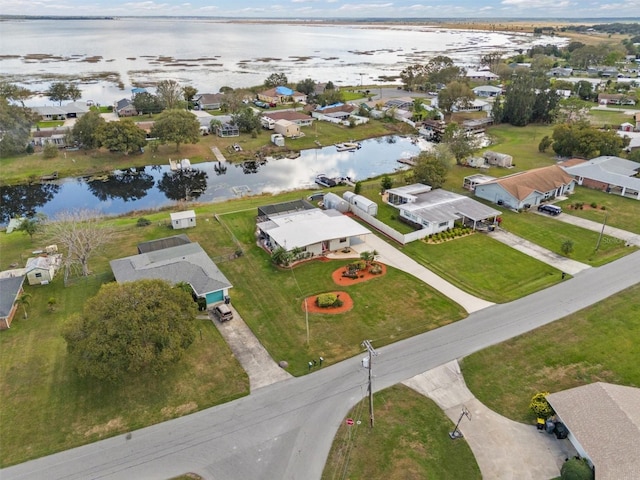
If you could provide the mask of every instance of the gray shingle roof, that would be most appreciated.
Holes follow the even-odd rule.
[[[145,279],[162,279],[171,283],[186,282],[191,285],[196,295],[201,296],[233,286],[197,242],[176,246],[110,261],[110,264],[116,280],[121,283]]]
[[[640,178],[633,177],[640,169],[640,164],[632,161],[613,156],[601,156],[573,166],[563,168],[567,173],[574,176],[586,178],[617,186],[624,187],[636,190],[640,190]]]
[[[25,277],[23,276],[18,276],[14,277],[0,278],[0,318],[7,318],[13,307],[13,305],[18,293],[22,287]]]
[[[640,471],[640,389],[636,388],[600,382],[551,394],[546,397],[562,421],[584,449],[594,464],[598,480],[610,480],[637,479]]]

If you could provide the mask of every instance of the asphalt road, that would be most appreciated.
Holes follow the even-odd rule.
[[[240,480],[253,479],[319,479],[337,428],[350,408],[366,394],[366,371],[359,365],[364,354],[322,369],[310,375],[281,382],[255,391],[251,395],[229,403],[131,433],[131,438],[123,435],[11,467],[0,471],[1,480],[27,479],[165,479],[187,472],[195,472],[209,479]],[[508,304],[496,305],[474,313],[463,320],[424,334],[381,348],[373,363],[374,389],[378,391],[452,360],[544,325],[597,302],[640,281],[640,251],[602,267],[585,270],[569,280]],[[558,338],[559,349],[563,341]]]

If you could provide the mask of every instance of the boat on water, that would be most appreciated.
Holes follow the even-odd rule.
[[[322,186],[327,187],[335,187],[338,183],[333,179],[329,177],[324,174],[318,174],[315,179],[315,183]]]
[[[169,159],[169,165],[171,170],[174,171],[183,170],[187,170],[185,171],[191,170],[191,165],[190,160],[185,158],[186,159],[176,160]]]
[[[346,143],[341,143],[335,144],[337,151],[341,152],[344,151],[353,151],[357,150],[361,148],[361,144],[358,142],[344,142]]]

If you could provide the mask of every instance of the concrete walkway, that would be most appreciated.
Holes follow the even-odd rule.
[[[251,391],[293,377],[275,362],[235,309],[230,305],[235,317],[232,320],[222,323],[217,320],[211,311],[208,316],[202,315],[198,318],[210,318],[226,341],[235,356],[249,377]]]
[[[501,229],[496,229],[495,231],[487,233],[490,237],[536,259],[569,274],[574,275],[585,269],[591,268],[589,265],[578,262],[557,254],[536,244],[522,238],[516,235]]]
[[[463,307],[467,312],[471,313],[491,306],[494,304],[469,294],[443,279],[425,267],[421,265],[385,241],[374,235],[368,235],[366,242],[356,245],[352,245],[351,248],[359,253],[366,251],[376,250],[379,254],[377,258],[382,263],[392,266],[412,275],[440,292]]]
[[[456,360],[416,376],[402,383],[435,401],[455,425],[459,419],[464,405],[471,415],[471,420],[465,417],[460,421],[459,428],[474,454],[483,478],[495,480],[547,480],[559,476],[561,467],[565,460],[575,455],[575,451],[568,440],[558,440],[555,436],[539,430],[533,425],[522,424],[508,419],[492,411],[474,397],[466,385]]]
[[[217,161],[222,163],[226,163],[226,159],[220,150],[217,146],[214,146],[210,148],[212,152],[216,158]]]
[[[581,227],[585,229],[597,232],[602,232],[602,223],[597,222],[564,213],[562,213],[554,218],[565,223],[566,223]],[[604,234],[622,240],[629,245],[632,245],[640,247],[640,235],[632,232],[605,225]]]

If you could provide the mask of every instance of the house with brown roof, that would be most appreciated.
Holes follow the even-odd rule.
[[[620,94],[598,93],[598,103],[604,105],[612,104],[613,105],[635,105],[635,99],[628,95]]]
[[[557,418],[569,429],[568,437],[578,453],[593,466],[598,480],[636,479],[640,470],[640,456],[638,452],[640,444],[640,389],[632,387],[600,382],[550,394],[546,398],[555,411]]]
[[[474,192],[476,196],[514,210],[518,210],[535,206],[560,196],[564,196],[573,192],[576,182],[574,178],[557,165],[544,167],[516,173],[477,185]]]
[[[307,97],[304,93],[298,92],[284,86],[279,86],[259,93],[257,94],[258,99],[264,102],[278,104],[290,103],[295,102],[302,103],[306,102]]]

